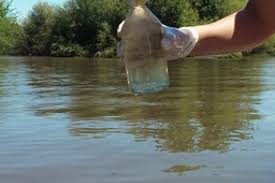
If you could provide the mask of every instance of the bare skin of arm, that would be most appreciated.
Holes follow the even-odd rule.
[[[197,45],[191,54],[191,55],[195,56],[212,55],[222,54],[243,51],[254,47],[258,45],[275,33],[275,19],[274,21],[275,13],[275,0],[250,0],[244,10],[240,11],[229,16],[216,22],[211,24],[194,27],[199,33],[199,41]]]

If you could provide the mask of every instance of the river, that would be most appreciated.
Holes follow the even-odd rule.
[[[275,176],[275,58],[258,56],[239,59],[188,59],[168,63],[172,87],[160,93],[145,95],[134,95],[128,90],[125,71],[117,64],[116,60],[71,58],[0,57],[0,183],[47,183],[51,182],[66,183],[168,183],[186,182],[191,183],[211,183],[215,182],[232,183],[238,182],[247,183],[274,183]]]

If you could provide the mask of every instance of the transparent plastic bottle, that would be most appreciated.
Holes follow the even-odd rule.
[[[126,19],[119,36],[121,37],[121,41],[123,46],[123,53],[122,59],[126,66],[128,81],[129,86],[132,92],[137,93],[151,93],[158,92],[165,89],[169,86],[169,76],[168,71],[167,60],[163,56],[163,49],[161,45],[162,37],[162,26],[160,22],[145,5],[145,0],[136,0],[133,6],[132,4],[130,13]]]

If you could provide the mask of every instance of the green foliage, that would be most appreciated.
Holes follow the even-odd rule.
[[[103,22],[101,25],[100,29],[98,33],[97,40],[97,50],[98,50],[96,54],[94,54],[98,57],[115,57],[116,49],[116,40],[113,35],[112,32],[112,28],[107,22]]]
[[[116,31],[118,25],[125,18],[129,8],[125,0],[69,0],[61,6],[52,6],[46,3],[41,2],[35,5],[32,10],[24,20],[21,26],[18,25],[10,7],[10,1],[4,0],[0,0],[0,54],[17,54],[45,56],[83,56],[114,57],[115,55],[117,38]],[[164,24],[177,27],[195,25],[214,21],[244,7],[246,0],[154,0],[150,0],[147,4],[149,7]],[[266,51],[269,53],[274,53],[275,45],[275,39],[273,38],[262,46],[252,50],[250,53]]]
[[[270,39],[269,38],[269,42],[268,40],[264,45],[265,45],[265,50],[264,51],[269,54],[275,56],[275,37],[274,36]]]
[[[78,43],[78,44],[87,49],[88,55],[93,56],[100,52],[105,52],[110,47],[115,47],[114,39],[116,38],[116,29],[118,25],[125,17],[127,9],[124,0],[100,0],[102,1],[94,0],[70,0],[64,8],[65,12],[69,13],[71,18],[70,25],[71,29],[69,34],[71,38],[72,42]],[[63,27],[64,29],[69,28],[67,27]],[[63,34],[61,37],[65,37]],[[103,40],[104,37],[107,40]],[[113,52],[109,54],[115,54]]]
[[[17,37],[19,33],[20,29],[20,28],[17,24],[13,22],[9,22],[9,21],[2,18],[0,18],[0,55],[11,55],[15,54],[15,48],[17,41]]]
[[[72,56],[85,56],[87,55],[87,51],[83,47],[79,45],[76,39],[77,35],[77,33],[75,30],[76,23],[74,19],[74,15],[71,9],[71,2],[70,2],[63,6],[65,7],[60,7],[56,8],[55,20],[53,25],[52,28],[52,34],[51,51],[50,55],[53,56],[63,56],[67,57]]]
[[[266,41],[264,43],[257,47],[248,51],[244,52],[245,55],[258,54],[267,54],[275,56],[275,36],[273,36],[273,37]]]
[[[13,1],[9,1],[9,2],[5,0],[0,0],[0,17],[3,18],[9,18],[10,15],[12,10],[11,9],[11,2]]]
[[[240,9],[245,5],[246,1],[247,0],[189,0],[189,1],[192,5],[193,9],[195,9],[197,10],[199,15],[199,20],[200,18],[201,22],[210,22],[221,18],[235,11]]]
[[[9,9],[7,6],[6,2],[4,0],[0,0],[0,16],[1,18],[6,17],[7,13],[8,15]]]
[[[49,55],[50,53],[51,42],[52,36],[52,27],[54,22],[55,12],[55,8],[47,3],[42,3],[40,2],[34,6],[32,10],[28,15],[26,19],[24,20],[23,25],[24,34],[21,36],[23,37],[21,42],[22,44],[22,51],[24,54],[35,55]]]
[[[63,41],[65,42],[61,42],[53,43],[51,45],[51,51],[50,55],[52,56],[61,57],[69,57],[82,56],[86,56],[87,54],[85,49],[79,45],[78,44],[70,43]]]
[[[199,18],[197,10],[192,8],[191,3],[187,0],[161,0],[163,1],[155,0],[151,0],[147,3],[149,7],[163,23],[167,25],[172,26],[178,27],[183,26],[193,25],[198,22]]]
[[[219,18],[221,18],[230,14],[236,11],[236,10],[240,10],[245,7],[245,6],[247,2],[247,0],[224,0],[223,3],[223,5],[221,7],[221,11],[220,11],[221,13]]]
[[[17,38],[21,30],[19,25],[16,23],[16,19],[14,15],[13,14],[11,7],[10,8],[11,1],[9,2],[4,0],[0,0],[0,55],[12,55],[16,53],[16,50],[15,50],[17,43]]]
[[[125,0],[70,0],[61,7],[53,7],[45,3],[40,3],[35,6],[23,23],[23,28],[24,32],[22,44],[22,51],[24,54],[39,55],[64,56],[106,56],[110,57],[115,55],[116,35],[116,29],[118,25],[125,17],[126,13],[128,10]]]

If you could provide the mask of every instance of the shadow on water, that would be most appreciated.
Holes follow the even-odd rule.
[[[251,60],[234,61],[222,60],[211,60],[205,61],[191,60],[175,62],[169,64],[172,86],[166,91],[153,95],[135,96],[128,91],[125,74],[119,68],[114,60],[59,59],[31,60],[27,58],[24,62],[30,70],[29,76],[30,84],[33,88],[36,99],[32,109],[38,116],[47,116],[65,114],[71,119],[70,130],[72,135],[79,136],[89,136],[103,138],[111,134],[120,133],[133,135],[137,141],[154,140],[157,148],[161,151],[175,152],[197,152],[208,150],[223,152],[228,151],[232,142],[249,139],[253,130],[253,125],[250,121],[261,119],[254,106],[259,102],[259,94],[263,89],[261,82],[260,62],[255,62]]]

